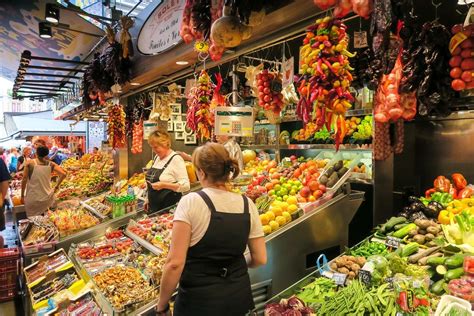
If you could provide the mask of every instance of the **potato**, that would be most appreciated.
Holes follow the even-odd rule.
[[[436,235],[441,231],[441,227],[431,226],[427,228],[426,231],[431,234]]]
[[[424,244],[425,242],[425,236],[420,234],[413,236],[413,241],[419,244]]]
[[[343,267],[344,268],[340,268],[339,267],[338,272],[342,273],[347,274],[350,272],[347,268]]]
[[[424,236],[426,241],[428,242],[434,239],[435,237],[436,236],[431,233],[428,233]]]

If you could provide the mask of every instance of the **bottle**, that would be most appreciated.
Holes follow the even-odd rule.
[[[135,195],[133,187],[130,185],[129,184],[127,191],[127,195],[130,196],[134,197]]]

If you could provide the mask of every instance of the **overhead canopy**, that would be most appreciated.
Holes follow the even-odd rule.
[[[42,111],[44,112],[26,113],[18,113],[8,112],[4,113],[5,129],[8,136],[13,139],[23,139],[29,136],[86,136],[86,122],[81,122],[54,120],[52,111]]]

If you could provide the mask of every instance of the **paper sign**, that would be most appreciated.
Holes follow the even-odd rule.
[[[348,275],[347,274],[339,273],[334,273],[332,277],[332,278],[335,282],[335,284],[340,286],[344,286]]]
[[[154,121],[144,121],[143,126],[143,138],[144,140],[148,140],[149,136],[158,128],[158,123]]]
[[[393,248],[399,248],[401,240],[401,239],[395,237],[389,236],[388,235],[385,241],[385,245],[388,247]]]
[[[358,271],[360,272],[359,273],[358,276],[360,281],[366,285],[369,286],[371,285],[371,275],[370,271],[362,269]]]
[[[363,31],[359,32],[354,32],[354,48],[361,48],[368,47],[367,32]]]
[[[283,73],[282,83],[283,89],[293,83],[294,77],[294,57],[291,57],[283,62],[282,67],[282,75]]]

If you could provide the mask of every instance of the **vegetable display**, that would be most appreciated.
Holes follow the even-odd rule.
[[[453,244],[467,252],[474,253],[474,215],[466,210],[464,210],[459,214],[454,216],[454,218],[449,225],[441,225],[446,238],[449,243]]]
[[[197,80],[197,85],[191,88],[188,98],[187,104],[188,106],[186,117],[187,126],[196,133],[197,136],[202,140],[210,139],[213,126],[213,116],[210,110],[210,106],[212,97],[212,83],[210,78],[206,71],[202,70]]]
[[[344,255],[335,259],[330,265],[330,267],[333,271],[345,274],[347,274],[348,279],[353,280],[358,274],[359,270],[363,267],[367,260],[363,257],[359,257],[349,256]]]
[[[140,122],[136,122],[133,124],[132,137],[132,146],[131,151],[133,154],[137,154],[142,153],[143,137],[143,121],[138,121]]]
[[[315,310],[328,299],[332,297],[336,294],[337,287],[334,281],[330,279],[323,277],[319,277],[309,284],[303,287],[299,293],[295,295],[301,300],[308,306]]]
[[[350,249],[346,252],[350,255],[364,257],[366,258],[373,255],[385,254],[388,253],[387,247],[383,244],[378,242],[374,242],[366,241],[358,247],[354,249]]]
[[[348,90],[352,80],[351,69],[348,58],[354,55],[347,51],[348,42],[346,27],[340,20],[327,17],[317,20],[315,25],[308,28],[300,54],[300,71],[302,75],[298,79],[297,84],[300,97],[297,108],[297,115],[306,123],[314,121],[319,129],[326,125],[327,130],[331,130],[332,125],[335,132],[336,149],[346,136],[346,130],[344,118],[346,112],[352,105],[354,98]]]

